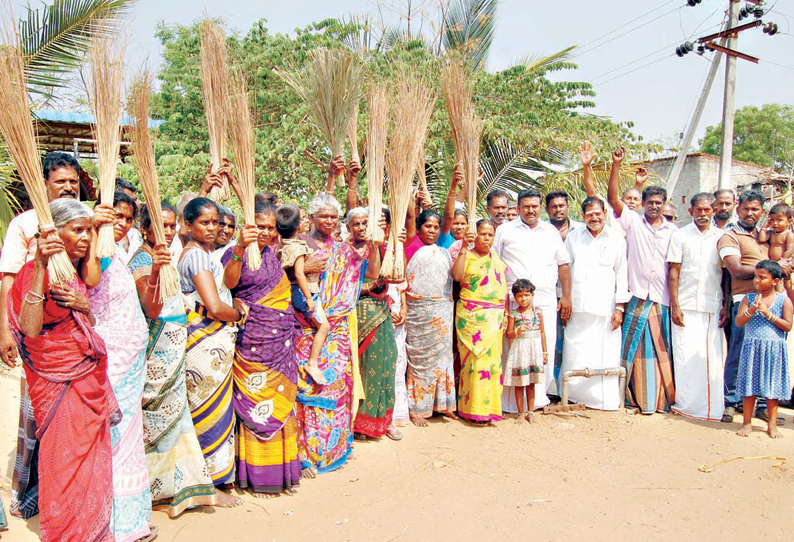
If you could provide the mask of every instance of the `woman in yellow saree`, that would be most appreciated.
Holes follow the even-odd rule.
[[[496,253],[492,251],[495,229],[488,219],[484,219],[477,222],[477,234],[467,233],[452,268],[452,278],[461,283],[461,294],[456,311],[456,327],[462,367],[457,399],[459,416],[479,424],[488,424],[502,419],[501,397],[502,391],[501,377],[502,373],[501,355],[507,287],[505,276],[506,265]]]

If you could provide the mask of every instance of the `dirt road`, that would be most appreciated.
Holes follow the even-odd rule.
[[[790,541],[794,530],[794,429],[791,410],[783,410],[786,420],[781,441],[771,441],[760,429],[746,440],[733,434],[740,424],[700,423],[669,415],[639,416],[590,412],[590,420],[538,416],[535,426],[517,426],[510,419],[493,428],[475,428],[466,424],[434,419],[428,428],[405,427],[405,440],[356,444],[355,458],[344,469],[304,482],[296,496],[264,500],[244,495],[245,505],[236,509],[197,509],[171,521],[162,513],[153,514],[162,542],[217,541],[314,541],[393,542],[453,540],[458,541],[602,541],[631,540]],[[9,475],[14,453],[19,380],[13,375],[0,375],[0,399],[4,415],[0,421],[0,450],[2,454],[2,497],[7,508],[9,501]],[[21,542],[38,540],[37,519],[26,522],[11,518],[11,528],[2,539]],[[720,460],[760,456],[788,457],[788,462],[766,459],[742,459],[718,465]],[[713,472],[701,472],[703,466],[716,467]]]

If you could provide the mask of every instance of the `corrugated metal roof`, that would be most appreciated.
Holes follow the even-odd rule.
[[[57,122],[77,124],[93,124],[95,120],[93,115],[88,114],[49,110],[38,110],[34,112],[35,117],[46,122]],[[122,126],[132,126],[132,119],[126,115],[121,117],[120,122]],[[165,121],[159,120],[149,119],[149,124],[150,128],[157,128],[162,125]]]

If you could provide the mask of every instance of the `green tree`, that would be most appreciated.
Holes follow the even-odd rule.
[[[436,86],[441,59],[429,44],[432,40],[397,32],[388,39],[373,40],[371,26],[366,19],[356,18],[348,21],[328,20],[297,30],[293,36],[269,33],[264,20],[255,23],[245,36],[233,35],[227,39],[231,55],[248,72],[257,132],[257,173],[263,189],[275,191],[287,199],[304,203],[324,185],[325,165],[331,158],[299,97],[273,73],[274,66],[300,66],[307,61],[308,51],[316,47],[350,47],[362,54],[372,80],[391,77],[397,65],[409,65],[422,73]],[[585,136],[606,149],[634,140],[628,125],[615,123],[585,113],[593,105],[594,94],[588,83],[551,80],[550,73],[575,68],[559,55],[539,57],[494,74],[482,69],[473,72],[476,104],[484,121],[484,151],[499,150],[491,160],[509,167],[545,171],[547,163],[562,163],[568,157],[558,149],[575,148]],[[166,197],[172,198],[182,191],[197,189],[209,164],[208,140],[198,73],[198,26],[161,25],[157,31],[165,52],[160,91],[153,99],[152,117],[166,120],[156,135],[156,157]],[[453,162],[448,121],[439,88],[439,98],[428,133],[425,153],[438,181],[434,186],[437,194],[445,192]],[[516,180],[529,183],[524,176],[494,166],[495,176],[490,186],[514,187]],[[359,126],[364,126],[365,113],[362,100]],[[513,158],[504,155],[505,149],[517,154]],[[488,144],[499,141],[508,145]]]
[[[794,163],[794,106],[780,104],[766,104],[759,107],[747,106],[736,111],[734,126],[733,151],[734,159],[771,167],[779,171],[790,168]],[[700,152],[716,155],[721,153],[721,143],[722,123],[708,127],[705,136],[700,142]]]
[[[53,4],[34,9],[27,5],[25,15],[19,19],[17,29],[20,45],[23,51],[28,88],[32,95],[45,99],[51,97],[55,91],[68,83],[67,75],[82,63],[84,55],[94,38],[102,34],[117,31],[120,18],[129,13],[136,0],[54,0]],[[6,227],[20,206],[11,191],[11,184],[16,180],[15,171],[4,141],[0,141],[0,236],[4,236]]]

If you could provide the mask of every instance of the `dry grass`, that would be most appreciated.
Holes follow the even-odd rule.
[[[469,217],[469,231],[476,232],[476,204],[481,133],[482,129],[481,121],[477,116],[473,106],[471,84],[468,79],[466,69],[463,63],[456,59],[449,59],[441,74],[442,83],[456,156],[456,161],[462,165],[467,195],[467,202]]]
[[[3,41],[0,47],[0,123],[0,130],[16,168],[32,203],[41,230],[50,229],[54,227],[41,165],[41,159],[33,126],[24,71],[23,57],[18,44],[18,37],[11,26],[12,22],[7,20],[0,23]],[[71,282],[75,275],[75,270],[66,252],[63,251],[52,256],[48,264],[49,280],[51,284],[62,284]]]
[[[368,164],[367,175],[369,210],[367,239],[378,244],[382,244],[384,240],[384,232],[378,223],[382,212],[384,167],[390,104],[390,98],[385,84],[371,86],[368,95],[368,113],[367,158]]]
[[[124,60],[127,40],[125,36],[108,33],[93,41],[88,56],[91,69],[91,76],[89,86],[89,101],[96,121],[92,128],[97,147],[98,165],[98,179],[100,190],[100,203],[112,206],[114,197],[116,172],[118,162],[121,136],[119,121],[122,109],[122,95]],[[116,251],[113,224],[105,224],[100,229],[97,242],[97,255],[101,258],[112,257]]]
[[[391,231],[388,248],[382,266],[381,275],[388,281],[399,282],[405,279],[405,257],[403,244],[396,238],[404,225],[408,206],[412,198],[411,191],[420,151],[423,147],[427,129],[434,106],[435,96],[427,83],[417,76],[403,70],[399,74],[394,82],[395,96],[393,103],[393,121],[386,160],[386,168],[389,179],[389,185],[391,216]]]
[[[233,128],[230,132],[230,136],[240,190],[241,205],[243,210],[245,225],[255,225],[255,198],[256,194],[255,177],[255,136],[250,113],[247,84],[244,72],[241,68],[237,68],[232,71],[231,78],[231,87],[228,116]],[[248,267],[253,270],[257,270],[261,265],[261,254],[257,243],[250,243],[246,249],[248,260]]]
[[[132,85],[130,115],[134,120],[132,143],[132,149],[136,159],[140,181],[146,204],[150,212],[151,222],[156,244],[166,243],[161,208],[161,200],[159,190],[159,184],[149,126],[149,108],[152,84],[152,75],[145,71]],[[159,300],[163,301],[181,294],[178,272],[172,264],[161,268],[159,279]]]
[[[321,133],[329,147],[333,158],[344,154],[344,143],[347,136],[351,118],[357,110],[364,78],[363,66],[351,51],[345,48],[319,48],[309,52],[311,60],[305,69],[274,69],[275,73],[291,86],[307,104],[313,121]]]
[[[227,52],[224,30],[220,27],[210,18],[206,17],[200,32],[200,71],[209,138],[211,163],[213,173],[219,169],[227,153],[227,128],[228,90],[229,86]],[[222,188],[213,187],[209,194],[210,198],[217,202],[223,202],[228,200],[230,196],[228,181],[224,176]]]

